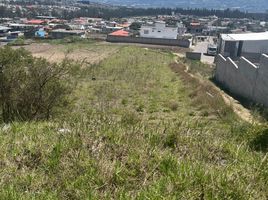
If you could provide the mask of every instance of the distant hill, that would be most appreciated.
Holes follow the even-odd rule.
[[[199,8],[220,9],[224,9],[228,8],[235,9],[239,9],[243,11],[256,12],[264,12],[268,9],[268,5],[267,0],[213,0],[95,0],[95,2],[106,3],[118,5],[132,6],[139,7],[172,7],[193,8]]]

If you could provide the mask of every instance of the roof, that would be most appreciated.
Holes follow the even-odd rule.
[[[120,30],[116,31],[108,35],[117,36],[121,36],[125,37],[129,36],[129,32],[124,30]]]
[[[10,28],[9,27],[1,26],[0,25],[0,30],[4,30],[2,31],[6,30],[9,30]]]
[[[55,19],[57,17],[49,16],[37,16],[37,18],[42,19]]]
[[[45,22],[44,20],[40,20],[36,19],[38,20],[29,20],[28,19],[27,24],[41,24]]]
[[[189,24],[192,26],[198,26],[202,25],[198,22],[193,22]]]
[[[260,33],[251,33],[235,34],[222,34],[221,37],[223,40],[228,41],[251,41],[264,40],[268,40],[268,32],[262,32]]]
[[[71,33],[78,34],[85,33],[85,31],[79,30],[72,30],[58,29],[54,29],[56,30],[52,30],[51,32],[58,33]]]
[[[127,23],[123,23],[125,24],[119,24],[116,26],[127,28],[131,25]]]
[[[35,27],[39,25],[24,24],[17,24],[11,23],[13,24],[9,24],[9,27]]]

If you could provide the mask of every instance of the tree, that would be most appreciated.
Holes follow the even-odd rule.
[[[16,120],[38,120],[49,119],[50,117],[57,108],[60,108],[68,103],[67,95],[72,91],[73,85],[69,80],[73,74],[73,65],[65,59],[61,64],[50,63],[46,60],[41,58],[34,58],[28,51],[21,49],[14,50],[9,47],[0,48],[0,106],[2,113],[2,120],[7,123]]]
[[[130,26],[130,29],[133,30],[139,30],[141,27],[141,23],[137,22],[133,22]]]

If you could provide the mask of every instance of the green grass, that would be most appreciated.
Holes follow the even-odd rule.
[[[97,65],[89,65],[81,70],[82,74],[77,88],[73,95],[74,99],[73,104],[64,115],[55,117],[52,121],[42,122],[15,123],[0,129],[0,199],[186,199],[267,199],[268,193],[268,165],[266,147],[259,139],[266,136],[267,128],[263,125],[251,125],[241,121],[232,111],[232,109],[224,105],[219,97],[209,98],[205,91],[214,92],[210,87],[199,82],[188,76],[177,66],[170,65],[175,60],[171,54],[155,50],[147,50],[135,47],[122,47],[120,51]]]

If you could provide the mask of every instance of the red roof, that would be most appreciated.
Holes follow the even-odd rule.
[[[125,37],[129,36],[129,32],[124,30],[120,30],[116,31],[108,35],[117,36],[121,36]]]
[[[38,24],[36,25],[41,24],[42,24],[46,21],[42,20],[29,20],[28,19],[27,24]]]

